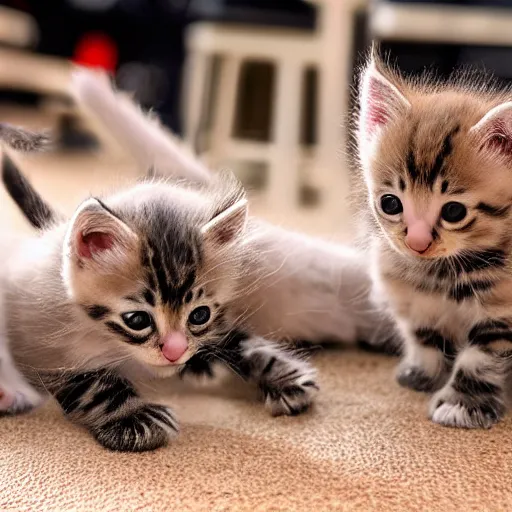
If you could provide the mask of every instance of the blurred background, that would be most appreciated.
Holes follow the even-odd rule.
[[[350,188],[350,113],[357,105],[357,71],[372,40],[377,40],[404,72],[413,75],[432,68],[439,76],[448,77],[455,67],[471,66],[476,72],[491,71],[506,84],[512,77],[512,0],[372,0],[0,0],[0,120],[32,128],[53,130],[58,141],[53,151],[39,156],[16,156],[20,166],[44,195],[65,210],[72,210],[85,195],[108,190],[139,176],[133,162],[97,123],[76,108],[67,92],[72,63],[104,68],[112,74],[118,87],[132,93],[145,108],[154,110],[168,128],[181,136],[211,167],[232,169],[251,190],[253,213],[282,224],[324,236],[346,239],[351,236],[350,209],[346,197]],[[26,230],[26,226],[4,194],[2,201],[2,225]]]

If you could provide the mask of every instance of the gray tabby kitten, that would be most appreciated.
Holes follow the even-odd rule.
[[[154,231],[168,224],[171,231],[193,219],[200,219],[199,230],[208,234],[213,227],[205,228],[212,213],[212,199],[221,197],[226,209],[216,210],[215,224],[222,235],[209,235],[207,249],[219,258],[205,273],[226,270],[226,276],[213,277],[210,285],[220,286],[219,295],[231,277],[231,285],[225,295],[226,307],[237,321],[234,328],[223,333],[220,341],[203,344],[181,368],[182,372],[212,375],[211,360],[223,359],[239,373],[258,381],[273,414],[294,414],[309,406],[316,388],[313,370],[308,364],[266,341],[265,337],[282,340],[338,341],[353,342],[364,339],[374,346],[396,349],[391,320],[373,306],[369,298],[370,284],[365,258],[353,248],[333,244],[281,229],[253,218],[245,224],[246,204],[239,187],[225,177],[213,175],[185,151],[152,119],[143,115],[136,106],[93,75],[84,71],[75,76],[75,92],[80,102],[103,120],[109,130],[129,148],[144,170],[153,167],[158,171],[185,177],[192,181],[187,187],[158,183],[140,185],[131,192],[119,195],[100,206],[141,236]],[[56,215],[9,162],[4,169],[4,180],[9,192],[36,228],[55,220]],[[111,315],[121,311],[101,302],[95,293],[94,298],[79,301],[96,323],[112,322]],[[98,380],[98,375],[89,373],[76,382],[72,379],[60,395],[70,397],[80,411],[82,394],[90,395],[89,382]],[[154,217],[153,229],[139,225],[136,230],[127,219],[142,210],[137,206],[143,196],[147,196],[143,218]],[[91,285],[99,287],[101,298],[114,293],[114,300],[121,295],[114,283],[106,283],[103,272]],[[117,369],[124,354],[117,345],[110,354]],[[100,254],[108,255],[112,247],[101,238],[92,244],[101,248]],[[64,367],[69,367],[69,354],[63,354],[57,338],[55,347]],[[182,254],[184,245],[167,242],[172,254]],[[202,200],[209,204],[207,216],[194,211]],[[122,361],[123,372],[127,372],[133,366],[132,362]],[[17,337],[24,337],[23,332],[13,332],[14,345],[18,345]],[[101,398],[113,393],[108,388],[99,390]],[[185,345],[174,338],[173,351]],[[110,334],[120,326],[107,325]],[[144,302],[147,298],[144,290],[138,299]],[[253,333],[252,341],[246,341],[247,333]],[[118,449],[145,449],[138,446]],[[163,274],[168,275],[174,271],[164,269]],[[93,289],[87,281],[84,290]],[[159,285],[158,273],[152,278]],[[189,315],[194,311],[184,306]],[[71,329],[64,320],[64,329]],[[275,383],[268,387],[269,378]],[[134,252],[128,247],[128,255]]]
[[[45,393],[53,395],[69,418],[85,427],[106,448],[123,451],[144,451],[162,446],[179,431],[172,410],[161,405],[146,402],[139,394],[134,383],[140,379],[169,376],[176,372],[207,371],[210,356],[216,355],[245,379],[255,382],[262,392],[267,408],[274,414],[298,414],[309,406],[317,388],[315,371],[309,363],[261,337],[253,336],[244,319],[244,311],[237,302],[249,248],[243,241],[247,225],[247,202],[242,188],[236,180],[225,177],[205,189],[193,189],[166,183],[144,183],[104,199],[90,198],[81,204],[70,220],[61,220],[39,196],[9,158],[4,157],[3,179],[10,192],[34,226],[41,229],[41,235],[24,240],[11,250],[5,266],[3,285],[8,351],[5,338],[1,344],[3,394],[22,395],[23,408],[36,404]],[[4,412],[15,412],[20,408],[14,399],[3,405]]]
[[[250,219],[243,243],[249,247],[250,258],[245,262],[240,300],[250,312],[250,323],[256,333],[276,339],[308,340],[313,342],[336,341],[351,343],[364,340],[373,347],[393,352],[398,351],[400,341],[395,335],[394,324],[384,311],[378,308],[370,298],[369,257],[350,246],[331,243],[275,226],[257,219]],[[172,135],[166,132],[154,117],[146,115],[126,95],[114,90],[105,75],[82,69],[75,72],[72,83],[72,93],[81,106],[100,121],[138,163],[142,172],[152,169],[161,174],[182,177],[193,183],[207,185],[217,178],[197,158],[187,152]]]

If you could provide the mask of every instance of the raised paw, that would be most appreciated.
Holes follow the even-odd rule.
[[[445,426],[463,428],[489,428],[502,419],[505,412],[505,406],[501,398],[495,395],[480,395],[472,396],[468,394],[462,394],[449,387],[450,388],[440,390],[432,399],[430,405],[430,418],[434,422]]]
[[[283,359],[271,358],[261,376],[260,385],[266,407],[274,416],[285,415],[297,415],[307,410],[311,404],[318,389],[315,370],[308,362],[298,359],[287,358]]]
[[[145,405],[135,411],[128,416],[117,418],[93,429],[93,434],[100,444],[113,451],[138,452],[153,450],[166,445],[170,439],[176,437],[179,431],[177,422],[172,412],[169,408],[159,405]]]
[[[435,377],[430,376],[423,370],[419,367],[402,364],[399,367],[397,374],[397,380],[400,385],[416,391],[425,392],[431,392],[437,390],[441,385],[440,379]]]

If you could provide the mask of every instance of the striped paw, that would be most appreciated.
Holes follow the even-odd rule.
[[[499,396],[490,394],[471,395],[460,393],[451,388],[443,389],[432,398],[430,406],[430,417],[433,422],[449,427],[468,428],[489,428],[501,420],[505,412],[505,405]]]
[[[172,412],[169,408],[159,405],[144,405],[129,415],[117,418],[92,429],[92,433],[101,445],[110,450],[128,452],[142,452],[156,449],[167,445],[168,441],[177,436],[179,430],[177,422]]]
[[[421,392],[431,392],[437,390],[442,384],[441,379],[437,376],[430,376],[421,368],[417,366],[411,366],[405,363],[401,363],[399,366],[396,378],[400,386]]]
[[[260,388],[263,395],[265,406],[273,416],[286,415],[297,415],[307,410],[311,404],[316,394],[319,389],[316,380],[316,370],[307,362],[300,359],[284,358],[286,359],[270,359],[260,382]]]

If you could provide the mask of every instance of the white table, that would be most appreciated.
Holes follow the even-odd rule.
[[[370,30],[373,36],[380,39],[446,43],[506,46],[512,45],[512,9],[480,6],[412,4],[400,4],[385,2],[379,2],[374,5],[370,19]]]

